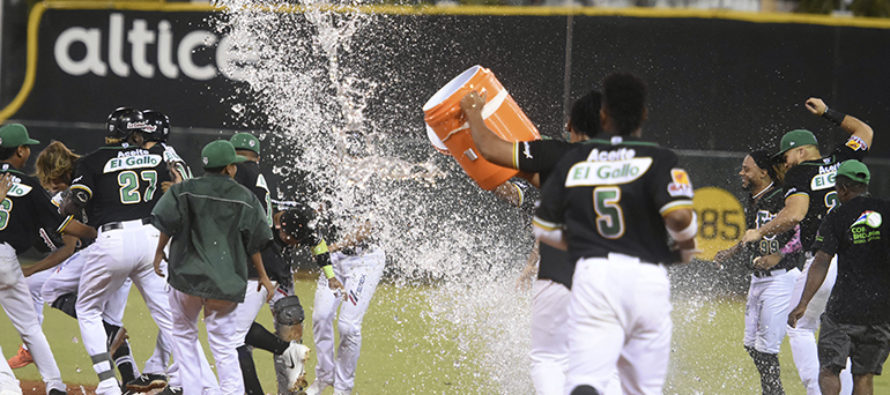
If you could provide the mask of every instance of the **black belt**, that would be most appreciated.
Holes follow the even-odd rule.
[[[351,255],[355,256],[365,252],[369,250],[372,244],[363,242],[360,243],[341,248],[337,251],[345,255]]]
[[[123,229],[123,222],[131,222],[129,221],[118,221],[116,222],[112,222],[101,225],[98,229],[102,232],[107,232],[109,231]],[[151,223],[150,218],[142,218],[141,221],[143,225],[147,225]]]

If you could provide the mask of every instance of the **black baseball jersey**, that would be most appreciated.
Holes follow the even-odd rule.
[[[783,190],[779,188],[769,187],[759,199],[749,198],[745,210],[746,225],[748,229],[759,228],[777,216],[784,206]],[[760,240],[751,244],[748,250],[751,254],[747,258],[748,267],[753,267],[753,260],[758,257],[769,255],[779,252],[795,235],[795,228],[777,235],[764,237]],[[802,259],[802,255],[799,251],[784,255],[781,261],[770,270],[787,269],[792,269],[798,266]]]
[[[837,207],[826,216],[819,229],[812,250],[820,250],[830,255],[837,254],[837,279],[828,301],[826,312],[833,320],[842,323],[863,325],[890,322],[890,228],[882,219],[890,217],[890,202],[875,198],[859,196]]]
[[[163,158],[164,148],[158,145],[148,149],[123,145],[101,147],[78,161],[71,189],[87,191],[91,197],[86,207],[86,212],[90,225],[97,227],[110,222],[125,221],[150,217],[152,209],[162,194],[161,183],[171,180]]]
[[[686,171],[678,167],[678,159],[675,153],[654,143],[641,141],[632,137],[613,136],[611,140],[591,139],[569,152],[559,163],[544,186],[542,200],[534,221],[535,226],[548,230],[562,228],[572,259],[599,257],[607,257],[609,253],[619,253],[636,257],[645,262],[670,264],[679,261],[679,256],[669,248],[663,215],[677,209],[692,208],[693,187]]]
[[[2,163],[0,167],[0,174],[9,173],[13,176],[13,184],[6,197],[0,204],[0,243],[7,243],[15,249],[17,253],[23,253],[36,243],[39,228],[47,228],[55,230],[62,230],[69,220],[60,215],[56,206],[52,204],[49,194],[44,190],[36,179],[17,170],[7,163]]]
[[[852,135],[844,144],[838,147],[830,154],[819,160],[805,161],[789,169],[785,176],[785,199],[795,195],[804,195],[809,197],[809,207],[805,217],[800,223],[801,231],[801,242],[805,249],[809,249],[812,245],[816,233],[823,218],[837,203],[837,195],[835,191],[835,179],[838,168],[841,162],[851,159],[861,159],[866,155],[868,148],[862,140]]]
[[[254,193],[263,205],[268,223],[272,227],[272,217],[273,213],[270,190],[269,186],[260,171],[258,163],[250,160],[236,164],[237,170],[234,178],[239,183]],[[282,285],[288,285],[292,282],[291,274],[282,254],[283,245],[279,240],[277,234],[273,229],[275,243],[271,243],[265,248],[260,251],[265,269],[270,279]],[[253,265],[248,265],[248,278],[254,279],[259,277]]]

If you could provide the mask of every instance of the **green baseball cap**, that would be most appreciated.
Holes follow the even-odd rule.
[[[26,127],[20,124],[8,124],[0,128],[0,147],[7,148],[18,147],[24,145],[33,145],[40,144],[40,142],[29,137]]]
[[[870,173],[866,165],[859,161],[854,159],[855,160],[849,160],[842,162],[837,171],[837,175],[846,177],[856,182],[864,184],[869,184],[870,178]]]
[[[260,153],[260,142],[257,137],[253,136],[252,134],[241,132],[242,133],[237,133],[230,138],[230,141],[235,148],[236,149],[242,149],[249,150],[255,152],[258,156]]]
[[[245,162],[248,158],[236,154],[235,149],[231,142],[224,140],[217,140],[206,145],[201,152],[201,157],[204,168],[220,168],[233,163]]]
[[[813,133],[808,130],[802,129],[795,129],[784,134],[781,140],[780,147],[780,151],[773,157],[779,157],[787,151],[793,148],[808,145],[818,145],[816,138]]]

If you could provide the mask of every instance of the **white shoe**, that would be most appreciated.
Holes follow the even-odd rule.
[[[328,387],[332,385],[318,380],[315,380],[305,391],[305,395],[319,395]]]
[[[285,367],[285,372],[289,385],[288,390],[296,392],[308,385],[305,379],[305,363],[308,358],[310,350],[307,346],[300,344],[295,341],[291,341],[290,346],[280,355],[275,356],[276,361]]]

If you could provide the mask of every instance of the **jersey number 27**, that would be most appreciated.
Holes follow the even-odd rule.
[[[123,204],[135,204],[143,201],[148,202],[152,200],[157,187],[157,182],[158,176],[156,170],[144,170],[137,176],[136,172],[128,170],[118,174],[117,180],[120,187],[120,199]],[[148,186],[145,190],[144,197],[140,192],[140,179],[147,182]]]

